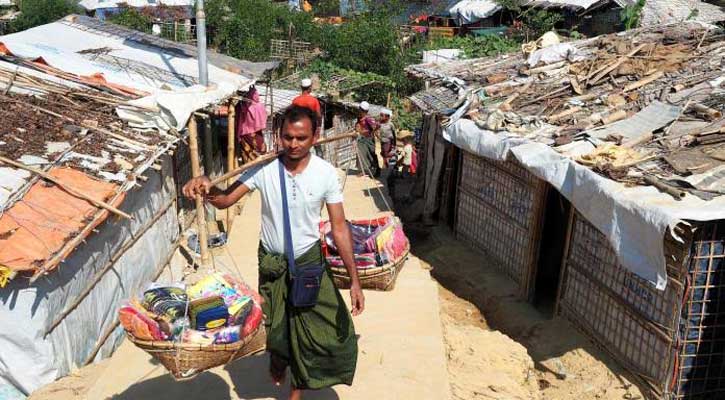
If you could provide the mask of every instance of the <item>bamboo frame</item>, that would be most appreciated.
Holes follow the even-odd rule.
[[[227,123],[227,172],[233,171],[235,167],[235,159],[236,155],[235,150],[235,133],[236,117],[235,113],[236,101],[230,101],[228,106]],[[231,207],[226,210],[227,213],[226,218],[226,226],[227,232],[231,232],[231,229],[234,218],[233,208]],[[227,187],[230,187],[234,183],[234,179],[230,178],[227,182]]]
[[[209,262],[208,237],[206,222],[206,215],[204,207],[204,202],[201,195],[195,195],[196,216],[198,229],[198,237],[200,245],[201,261],[202,266],[207,266]],[[196,118],[193,114],[189,120],[188,124],[189,134],[189,145],[192,173],[193,178],[201,176],[198,143],[198,130]]]

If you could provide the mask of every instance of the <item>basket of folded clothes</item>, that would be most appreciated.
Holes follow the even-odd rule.
[[[403,230],[402,224],[398,218],[392,215],[386,215],[374,219],[350,221],[348,222],[353,238],[353,250],[358,274],[362,288],[367,289],[386,291],[393,290],[397,277],[405,262],[410,250],[410,243]],[[323,253],[332,272],[334,281],[338,288],[345,289],[350,288],[351,280],[342,260],[338,253],[332,235],[330,221],[322,221],[321,229]]]
[[[138,347],[147,352],[165,366],[177,380],[189,379],[208,369],[223,365],[240,358],[265,351],[266,339],[260,296],[242,281],[221,273],[212,273],[193,285],[177,284],[151,284],[140,298],[133,298],[125,302],[119,310],[119,317],[129,339]]]

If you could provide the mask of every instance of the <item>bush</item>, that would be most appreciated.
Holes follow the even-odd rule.
[[[515,51],[519,48],[519,43],[511,39],[495,35],[484,35],[486,36],[474,37],[469,36],[462,37],[441,38],[427,45],[425,49],[432,50],[446,48],[450,48],[461,49],[464,54],[464,58],[474,58],[499,55],[510,52]]]
[[[11,24],[11,30],[16,31],[20,31],[52,22],[64,17],[69,14],[77,13],[81,10],[73,0],[23,0],[20,4],[19,8],[21,13],[19,17]]]
[[[144,32],[148,32],[151,24],[151,20],[133,8],[125,7],[121,9],[121,11],[106,18],[108,22],[123,26],[132,29]]]

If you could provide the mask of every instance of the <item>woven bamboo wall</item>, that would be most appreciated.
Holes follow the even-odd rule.
[[[455,231],[459,238],[473,247],[482,251],[494,260],[495,265],[516,282],[523,296],[527,296],[538,257],[538,245],[540,236],[546,192],[546,184],[526,170],[514,161],[497,161],[483,158],[464,151],[462,156]]]
[[[349,168],[354,168],[357,160],[356,141],[352,138],[337,141],[322,145],[322,157],[335,166],[342,169]],[[353,129],[356,121],[355,117],[349,117],[345,118],[337,115],[333,119],[333,127],[324,131],[322,137],[329,137],[346,133]]]
[[[659,291],[654,286],[623,267],[617,262],[615,253],[603,234],[577,213],[574,218],[564,278],[560,289],[559,312],[628,369],[649,384],[658,393],[665,393],[671,372],[678,311],[684,289],[674,281],[669,281],[665,291]]]
[[[704,224],[696,231],[692,251],[692,259],[688,266],[689,273],[687,298],[680,324],[680,349],[677,362],[677,379],[675,393],[675,399],[725,399],[725,221]]]
[[[682,234],[685,244],[679,244],[668,236],[665,240],[665,251],[667,255],[668,284],[665,291],[658,291],[652,285],[617,264],[614,251],[601,233],[577,213],[573,222],[572,233],[559,301],[559,312],[628,369],[649,384],[653,395],[679,399],[706,399],[725,398],[725,308],[719,305],[725,301],[725,275],[725,222],[709,223],[697,227],[694,238],[690,233]]]

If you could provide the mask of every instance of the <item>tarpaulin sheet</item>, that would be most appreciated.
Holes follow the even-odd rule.
[[[209,88],[199,85],[196,78],[198,74],[198,60],[173,49],[146,45],[120,29],[115,35],[111,26],[91,27],[81,16],[69,16],[59,21],[0,37],[0,43],[16,56],[29,59],[42,59],[47,65],[75,75],[100,78],[112,85],[120,85],[151,94],[135,102],[160,112],[142,113],[119,109],[120,118],[133,120],[139,127],[182,130],[192,112],[216,103],[232,95],[238,90],[245,90],[253,81],[249,78],[208,64]]]
[[[463,0],[458,3],[449,9],[448,11],[452,18],[458,19],[460,24],[471,24],[489,17],[502,8],[500,5],[493,1],[489,0]]]
[[[179,224],[175,206],[164,209],[176,196],[170,157],[165,155],[162,159],[162,172],[148,174],[149,180],[140,188],[129,192],[120,208],[133,216],[133,220],[108,220],[97,228],[99,232],[89,237],[86,242],[76,249],[55,272],[37,281],[31,287],[25,279],[13,279],[0,293],[0,387],[9,384],[28,394],[82,366],[104,334],[116,321],[118,308],[122,300],[139,293],[165,264],[168,256],[174,249],[179,233]],[[45,336],[47,329],[86,289],[112,258],[117,255],[113,265],[71,313],[51,332]],[[95,361],[108,357],[124,338],[123,328],[117,327],[97,354]],[[144,234],[140,230],[159,212],[162,216]],[[118,250],[133,237],[137,237],[136,243],[121,254]],[[174,275],[181,276],[181,269],[177,268]]]
[[[543,144],[480,129],[471,120],[458,120],[443,131],[444,138],[455,145],[480,156],[504,161],[510,153],[525,167],[537,176],[550,184],[569,200],[580,213],[605,235],[615,250],[620,263],[626,268],[655,285],[659,290],[664,290],[667,280],[663,238],[667,229],[684,220],[704,221],[725,219],[725,196],[720,196],[707,202],[689,194],[681,202],[651,186],[629,187],[603,177]]]
[[[55,185],[50,185],[41,180],[33,185],[23,198],[0,215],[0,264],[13,270],[20,271],[35,270],[60,250],[72,238],[87,225],[99,208],[84,199],[74,196]],[[96,180],[77,170],[69,168],[54,168],[47,173],[68,187],[83,193],[97,201],[106,201],[114,195],[118,186],[114,184]],[[120,205],[125,195],[121,194],[112,205]],[[99,219],[96,224],[104,220]],[[109,212],[105,211],[106,218]]]

